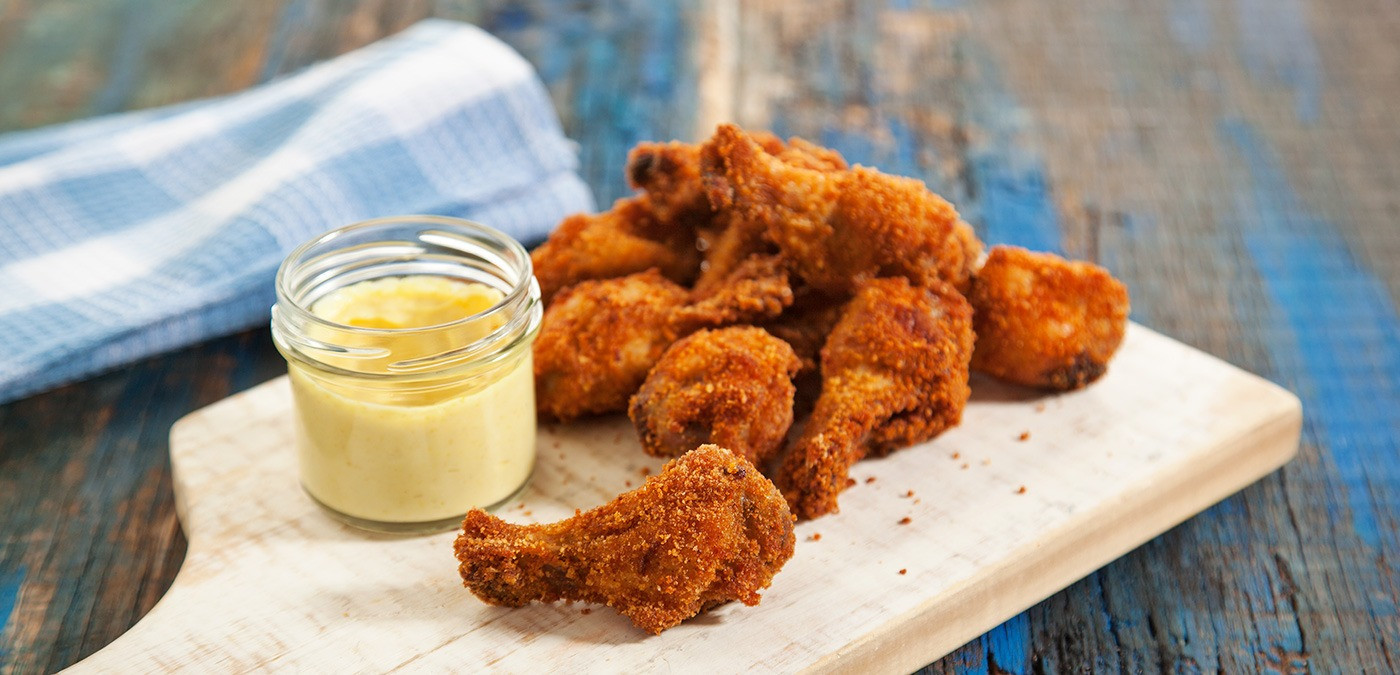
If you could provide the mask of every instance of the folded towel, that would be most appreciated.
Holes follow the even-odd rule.
[[[502,43],[475,27],[444,21],[425,21],[394,37],[272,83],[231,96],[0,136],[0,402],[11,400],[155,353],[264,323],[273,300],[273,278],[280,261],[297,244],[327,229],[374,217],[421,213],[459,216],[497,227],[528,243],[540,240],[564,215],[593,208],[588,189],[578,177],[575,147],[563,135],[547,94],[527,62]]]

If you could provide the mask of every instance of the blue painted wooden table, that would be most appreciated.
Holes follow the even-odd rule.
[[[637,140],[702,137],[720,119],[813,138],[862,163],[921,178],[956,203],[987,240],[1054,249],[1109,266],[1132,287],[1135,319],[1286,385],[1303,397],[1307,418],[1301,456],[1281,471],[1169,532],[928,667],[936,672],[1177,671],[1394,671],[1400,662],[1400,547],[1400,225],[1400,6],[1378,0],[1079,0],[935,0],[874,3],[702,0],[677,6],[630,2],[283,2],[20,1],[0,2],[0,131],[237,90],[374,40],[431,14],[474,21],[510,42],[533,62],[549,86],[570,134],[581,142],[584,174],[603,204],[622,194],[625,150]],[[153,606],[177,570],[185,548],[170,495],[166,437],[170,424],[188,412],[276,375],[284,368],[262,329],[155,358],[0,409],[0,671],[56,670],[109,643]]]

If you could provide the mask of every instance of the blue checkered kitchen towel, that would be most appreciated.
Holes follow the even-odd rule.
[[[564,215],[593,208],[588,190],[578,176],[575,148],[563,135],[548,96],[527,62],[505,45],[473,26],[428,20],[399,35],[264,86],[233,96],[0,136],[0,402],[11,400],[145,356],[267,322],[276,267],[291,248],[326,229],[374,217],[418,212],[459,216],[490,224],[528,242],[540,240]]]

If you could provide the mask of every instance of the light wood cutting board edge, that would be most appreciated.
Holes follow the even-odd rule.
[[[1063,538],[1047,547],[1030,543],[992,567],[988,575],[1000,583],[989,584],[984,576],[977,587],[1003,585],[1017,588],[1017,592],[991,594],[970,584],[954,588],[937,598],[888,619],[807,667],[807,672],[909,672],[953,650],[984,632],[1278,468],[1296,454],[1302,421],[1300,401],[1289,391],[1213,358],[1248,381],[1255,407],[1270,411],[1257,424],[1222,439],[1205,458],[1214,460],[1203,472],[1200,462],[1180,464],[1122,493],[1123,498],[1074,515],[1073,519],[1049,531],[1051,541]],[[281,382],[273,380],[192,413],[176,423],[171,430],[172,448],[190,436],[208,433],[199,427],[202,418]],[[176,490],[176,506],[182,528],[189,537],[191,512],[184,491]],[[197,482],[176,454],[171,455],[174,472]],[[1122,526],[1127,522],[1147,523],[1136,529]],[[1153,333],[1135,324],[1134,331]],[[200,546],[191,538],[190,550]]]
[[[1059,529],[1062,534],[1046,536],[1056,544],[1048,549],[1028,544],[988,574],[1007,586],[1020,585],[1024,593],[981,594],[966,586],[896,617],[812,665],[806,672],[837,673],[912,672],[986,632],[985,626],[996,626],[1282,467],[1298,453],[1303,419],[1301,401],[1291,392],[1248,371],[1236,370],[1259,381],[1261,396],[1268,396],[1276,414],[1248,432],[1223,441],[1215,447],[1205,480],[1184,465],[1124,493],[1132,497],[1083,512]],[[1149,523],[1144,536],[1121,524],[1136,521]],[[1256,449],[1246,455],[1248,465],[1230,464],[1246,446]],[[1007,601],[1012,598],[1034,598],[1031,602]],[[993,585],[982,579],[978,586]]]

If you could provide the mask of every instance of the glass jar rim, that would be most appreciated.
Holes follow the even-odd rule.
[[[329,230],[294,248],[278,268],[275,284],[277,303],[272,309],[273,338],[284,355],[320,370],[361,378],[390,381],[417,378],[502,362],[524,345],[530,344],[539,327],[542,308],[529,254],[519,242],[500,230],[466,219],[429,215],[398,215],[362,221]],[[322,318],[311,311],[321,287],[339,288],[332,281],[376,266],[356,266],[355,253],[384,265],[412,265],[416,253],[429,253],[427,246],[445,249],[433,263],[451,266],[456,258],[465,269],[488,270],[498,284],[482,281],[502,292],[502,298],[484,310],[447,322],[423,327],[389,328],[353,326]],[[349,369],[325,362],[318,354],[371,355],[376,349],[366,350],[324,336],[360,336],[377,339],[450,332],[505,312],[503,323],[472,342],[439,353],[414,356],[390,364],[388,372],[369,372]],[[379,228],[389,230],[396,227],[410,229],[414,234],[395,233],[381,241],[356,242],[352,239],[338,247],[333,242]],[[377,276],[366,275],[361,281],[398,275],[384,274]],[[323,337],[310,337],[307,333],[325,331]],[[433,237],[433,230],[441,230],[440,238]]]
[[[456,327],[488,316],[519,301],[522,296],[528,293],[533,282],[532,260],[523,245],[506,233],[477,222],[454,217],[422,214],[379,217],[334,228],[304,242],[291,251],[278,267],[275,278],[275,292],[280,306],[285,298],[288,307],[298,318],[331,328],[370,335],[393,335]],[[353,326],[328,320],[315,314],[289,292],[286,286],[288,272],[293,264],[314,248],[354,233],[388,225],[413,223],[420,222],[464,229],[485,235],[519,257],[525,263],[522,273],[509,292],[488,308],[452,321],[428,326],[397,328],[388,328]]]

